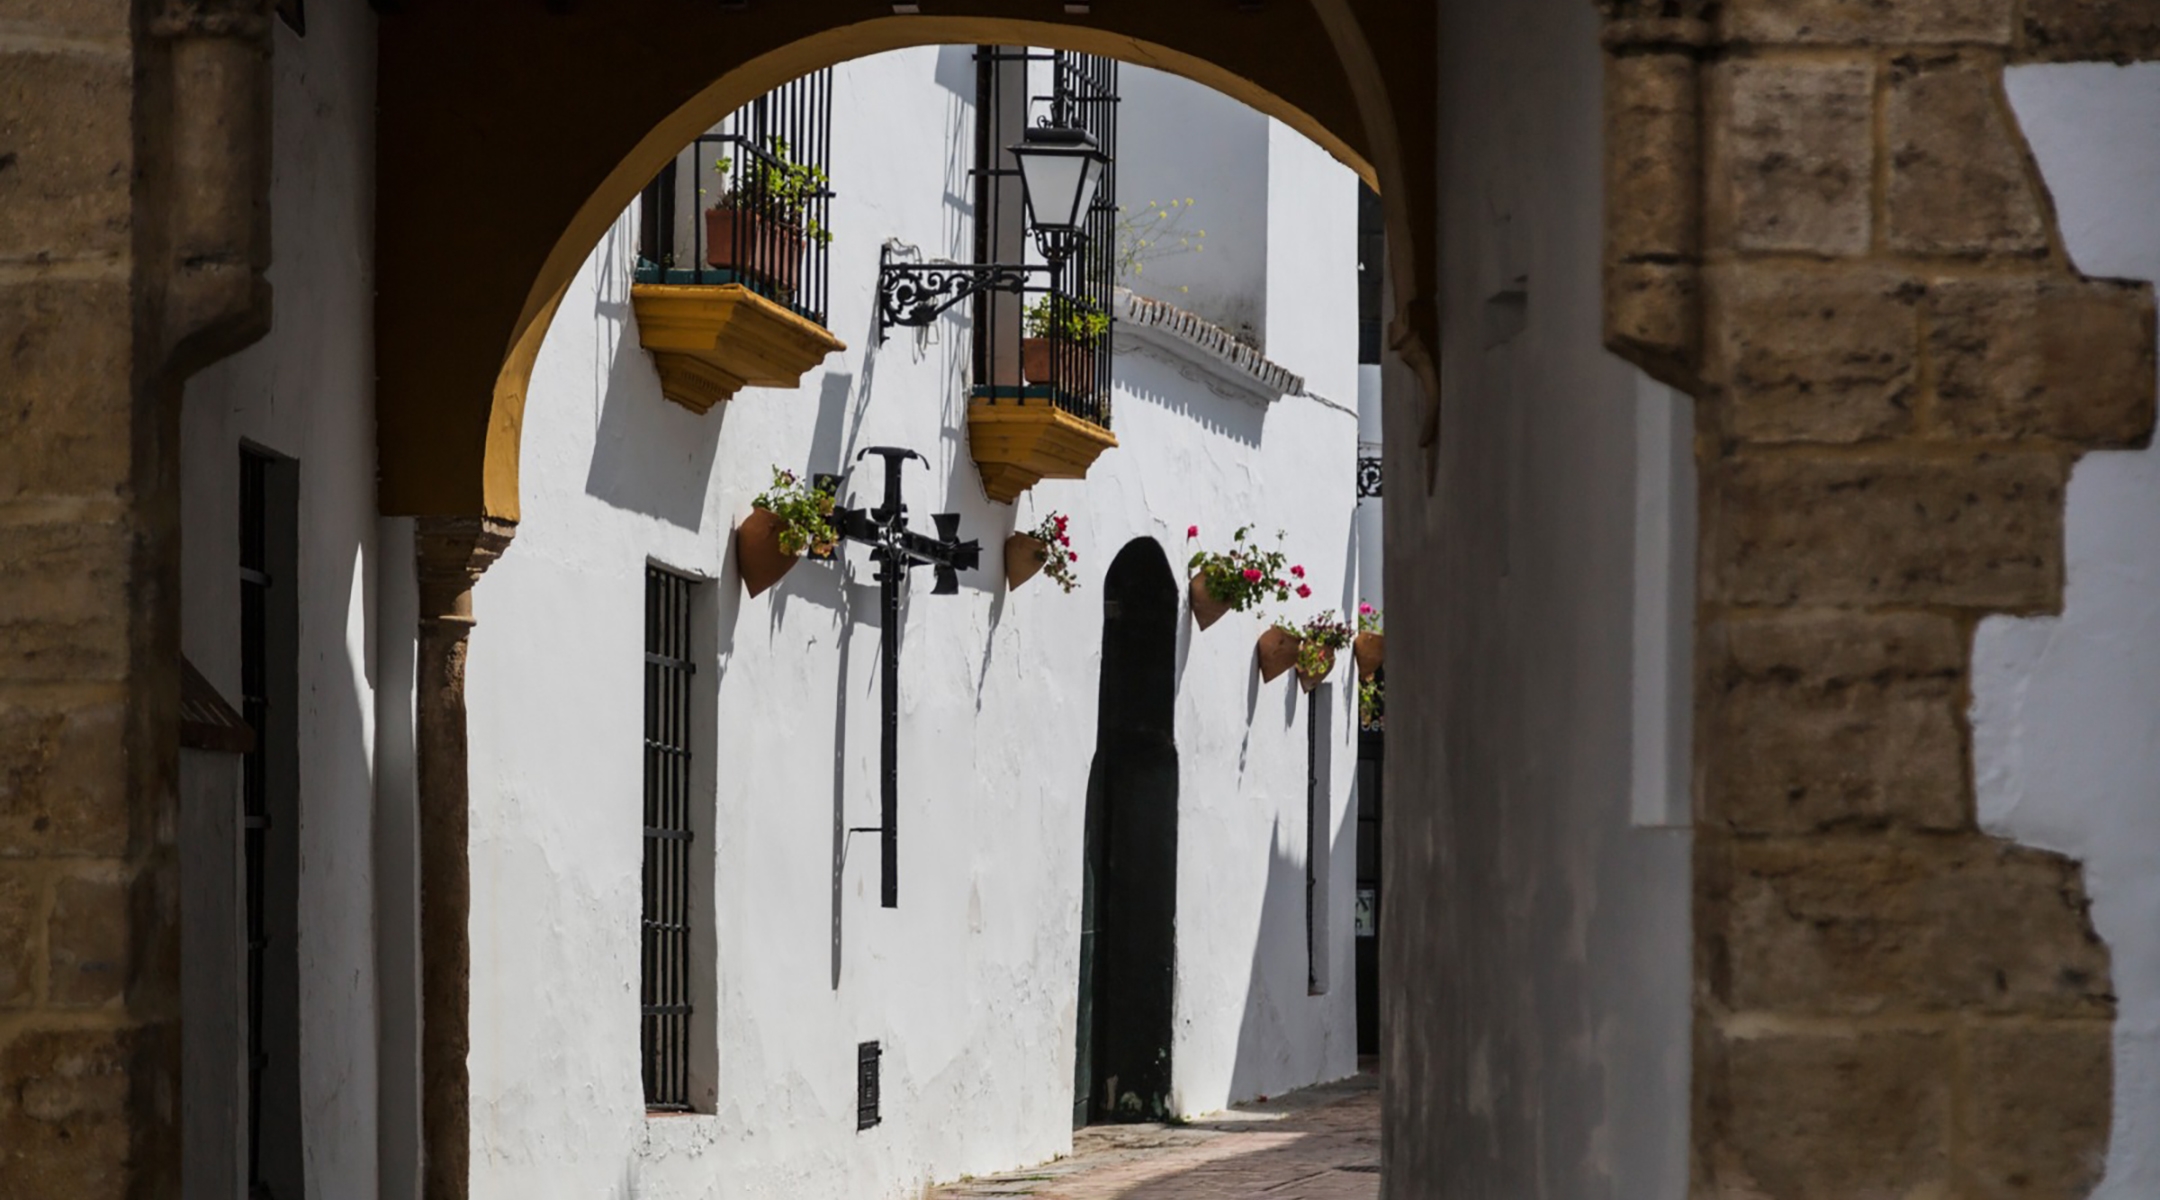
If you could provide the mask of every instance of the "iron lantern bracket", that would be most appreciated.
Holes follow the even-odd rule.
[[[880,250],[878,337],[881,345],[894,327],[921,328],[933,324],[940,315],[973,296],[990,292],[1024,294],[1032,281],[1041,276],[1054,283],[1060,267],[1053,264],[974,264],[951,262],[906,263],[893,261],[891,245]]]

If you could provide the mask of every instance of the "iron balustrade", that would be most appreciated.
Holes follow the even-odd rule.
[[[1013,276],[1008,285],[974,287],[974,395],[996,404],[1043,400],[1106,429],[1111,426],[1112,306],[1117,260],[1117,62],[1105,56],[985,46],[977,47],[977,111],[974,179],[976,210],[975,267],[938,264],[916,270],[1004,272]],[[1081,234],[1057,245],[1036,245],[1042,263],[1017,262],[1026,242],[1011,235],[1025,222],[1020,171],[1008,150],[1031,115],[1039,125],[1077,128],[1090,135],[1108,160]],[[1075,337],[1061,318],[1068,313],[1100,318],[1105,324],[1093,339]],[[1022,338],[1028,307],[1046,304],[1050,321],[1040,338]],[[1049,92],[1035,92],[1031,81],[1014,88],[1010,71],[1025,79],[1033,64],[1047,64]],[[1021,111],[1010,111],[1017,95]]]
[[[832,192],[830,182],[832,74],[829,68],[794,80],[735,112],[684,148],[641,194],[638,282],[695,285],[739,284],[823,326],[829,323],[829,248]]]
[[[646,1107],[655,1111],[686,1111],[689,1107],[690,1022],[692,1014],[690,965],[691,779],[692,683],[695,671],[690,642],[690,602],[695,580],[658,567],[647,566],[644,721],[643,904],[641,935],[641,1051]]]

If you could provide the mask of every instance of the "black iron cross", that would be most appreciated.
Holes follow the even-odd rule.
[[[911,568],[928,565],[936,570],[935,595],[950,595],[959,592],[957,572],[979,567],[980,543],[958,539],[960,516],[955,513],[933,514],[937,537],[924,536],[906,528],[907,507],[902,500],[902,465],[909,459],[927,463],[916,451],[893,447],[870,447],[857,454],[857,461],[873,453],[885,459],[885,502],[875,509],[839,508],[834,515],[841,539],[866,545],[880,568],[876,577],[881,586],[882,758],[881,825],[882,906],[897,907],[897,748],[900,587]]]

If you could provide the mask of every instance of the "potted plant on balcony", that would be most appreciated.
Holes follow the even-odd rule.
[[[1110,319],[1092,299],[1051,293],[1028,305],[1023,314],[1022,369],[1028,383],[1041,385],[1056,384],[1075,396],[1091,393],[1095,386],[1095,346],[1110,329]],[[1066,377],[1054,379],[1059,362],[1066,368]]]
[[[831,492],[801,481],[793,472],[774,466],[771,488],[752,499],[753,510],[736,531],[737,566],[747,592],[754,597],[773,586],[806,554],[830,555],[839,536],[831,521],[835,500]]]
[[[1352,649],[1361,680],[1369,681],[1373,679],[1382,664],[1384,656],[1383,616],[1380,610],[1369,603],[1361,602],[1358,609],[1357,624],[1358,632],[1353,642]]]
[[[808,241],[829,245],[832,233],[808,213],[810,201],[824,191],[829,176],[821,167],[794,162],[786,139],[770,137],[762,153],[750,153],[742,175],[733,175],[734,158],[725,156],[714,163],[714,170],[731,181],[715,205],[705,212],[707,264],[770,284],[784,301],[791,301],[798,288],[804,251]]]
[[[1263,682],[1271,682],[1297,665],[1304,630],[1287,620],[1278,620],[1261,633],[1256,650],[1256,661]]]
[[[1052,511],[1035,529],[1015,532],[1008,538],[1005,551],[1008,586],[1015,589],[1039,572],[1044,572],[1068,594],[1080,586],[1071,568],[1078,556],[1072,551],[1066,515]]]
[[[1337,652],[1351,644],[1352,630],[1349,625],[1336,619],[1335,610],[1328,610],[1305,623],[1298,647],[1296,667],[1301,689],[1309,693],[1322,683],[1334,667]]]
[[[1278,602],[1288,601],[1293,588],[1288,578],[1303,579],[1303,566],[1290,566],[1285,578],[1286,556],[1278,549],[1264,549],[1250,535],[1250,525],[1239,528],[1234,534],[1232,548],[1227,552],[1196,551],[1189,557],[1188,568],[1191,573],[1190,594],[1194,618],[1203,631],[1229,611],[1245,611],[1271,594]],[[1199,538],[1198,526],[1188,527],[1187,543]],[[1310,589],[1301,583],[1296,585],[1300,595],[1310,595]],[[1276,542],[1284,536],[1278,531]]]

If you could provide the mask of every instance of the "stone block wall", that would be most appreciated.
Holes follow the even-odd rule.
[[[2138,0],[1935,0],[1900,4],[1826,0],[1606,3],[1609,125],[1644,125],[1608,141],[1607,344],[1698,399],[1702,522],[1697,691],[1696,1012],[1692,1172],[1698,1197],[1922,1196],[2083,1197],[2099,1179],[2110,1131],[2113,1011],[2108,951],[2092,930],[2079,864],[1982,835],[1975,820],[1967,708],[1972,631],[1984,614],[2055,612],[2062,602],[2064,485],[2081,452],[2144,444],[2154,426],[2155,302],[2149,286],[2081,278],[2063,255],[2047,196],[2002,94],[2002,68],[2013,60],[2160,56],[2160,4]]]
[[[0,0],[0,802],[0,1196],[163,1197],[178,1195],[177,884],[173,845],[179,662],[175,613],[177,505],[173,435],[178,378],[189,368],[255,337],[267,316],[260,182],[266,178],[267,18],[255,0],[214,0],[154,5],[126,0]]]

